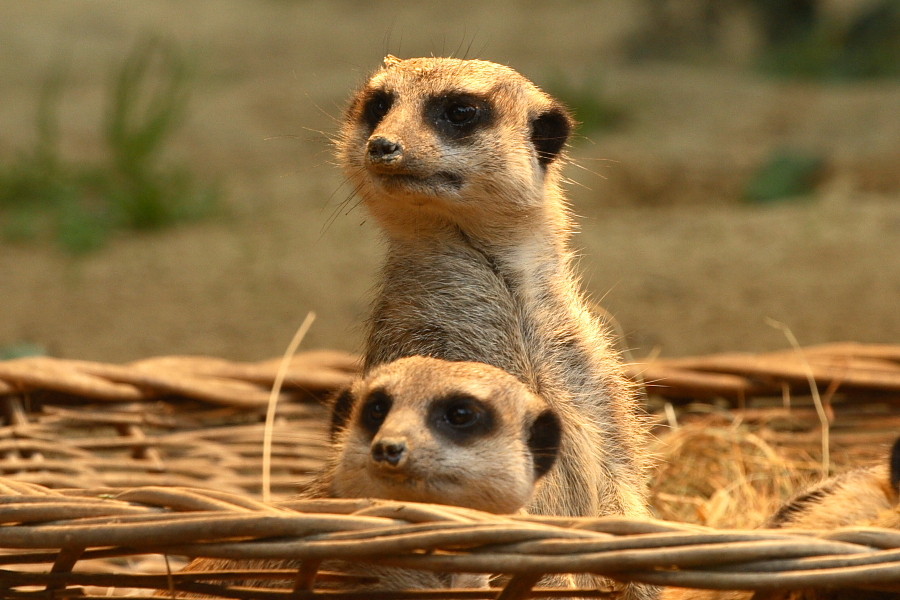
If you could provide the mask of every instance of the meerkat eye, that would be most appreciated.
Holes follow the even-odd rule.
[[[444,118],[453,125],[464,125],[473,121],[476,117],[478,113],[478,108],[471,104],[459,102],[448,105],[444,112]]]
[[[392,406],[392,399],[388,393],[383,390],[375,390],[369,396],[362,408],[361,417],[361,423],[366,430],[374,434],[378,430],[385,420]]]
[[[462,399],[448,406],[444,414],[444,418],[448,424],[456,428],[467,428],[473,426],[478,420],[480,416],[479,407],[467,399]]]
[[[392,95],[382,90],[383,91],[377,91],[370,95],[365,102],[362,113],[365,121],[373,130],[387,114],[392,106],[394,100]]]
[[[457,393],[436,400],[429,409],[428,425],[434,432],[455,443],[464,445],[488,434],[496,428],[496,417],[490,405],[469,394]]]
[[[472,94],[451,92],[426,99],[424,106],[424,115],[427,121],[433,125],[437,133],[451,140],[463,140],[477,128],[482,128],[490,124],[492,120],[492,112],[489,100]]]

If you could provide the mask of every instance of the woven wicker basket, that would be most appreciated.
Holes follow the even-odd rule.
[[[485,572],[510,574],[506,589],[391,593],[392,598],[509,598],[573,596],[572,590],[543,590],[533,587],[541,573],[598,572],[620,579],[699,588],[775,590],[823,586],[861,586],[900,591],[900,531],[866,528],[828,532],[726,531],[659,521],[502,517],[459,508],[364,500],[290,501],[293,489],[320,465],[328,451],[321,398],[356,375],[357,358],[336,352],[311,352],[294,357],[286,378],[272,435],[271,503],[262,503],[262,444],[266,403],[279,361],[245,364],[195,357],[164,357],[120,366],[40,357],[0,362],[0,404],[5,409],[0,446],[0,589],[4,598],[99,598],[111,595],[150,596],[156,591],[179,590],[226,598],[380,597],[370,592],[357,594],[314,591],[313,583],[333,576],[316,573],[320,560],[334,558],[448,572]],[[784,449],[818,439],[822,409],[831,417],[831,439],[835,447],[870,448],[875,459],[900,430],[900,347],[841,344],[766,355],[722,355],[630,365],[631,374],[645,383],[661,424],[675,405],[680,419],[689,419],[697,402],[740,416]],[[305,569],[288,575],[295,590],[247,590],[229,584],[248,573],[206,573],[176,573],[185,556],[304,559]],[[822,394],[819,411],[808,398],[811,380]],[[578,592],[583,597],[609,596],[606,590]],[[264,572],[252,577],[286,577],[283,573]]]

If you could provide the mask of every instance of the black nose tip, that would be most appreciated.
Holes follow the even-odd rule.
[[[374,443],[371,452],[373,460],[377,462],[385,462],[393,466],[397,466],[405,456],[407,449],[405,443],[401,441],[392,441],[382,440]]]
[[[402,155],[402,147],[399,142],[390,139],[383,136],[377,136],[369,139],[367,149],[370,158],[375,161],[384,162],[393,161],[399,159]]]

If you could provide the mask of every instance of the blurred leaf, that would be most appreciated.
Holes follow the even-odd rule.
[[[753,175],[746,186],[744,196],[746,200],[753,202],[767,202],[809,195],[813,192],[824,167],[824,160],[818,155],[786,150],[777,150]]]
[[[762,59],[763,68],[769,72],[777,75],[820,79],[847,80],[900,76],[900,3],[895,0],[882,0],[861,11],[855,18],[846,22],[825,18],[819,18],[809,30],[772,45]]]
[[[23,343],[13,344],[0,347],[0,360],[9,360],[34,356],[42,356],[47,354],[46,349],[39,345],[27,342]]]
[[[570,79],[559,73],[549,78],[550,82],[547,86],[548,93],[563,102],[572,112],[575,118],[580,124],[579,131],[584,134],[612,129],[622,124],[625,120],[626,112],[624,108],[609,100],[601,78],[595,74],[577,79],[577,83],[573,83]]]
[[[59,66],[52,69],[42,88],[37,105],[36,125],[38,140],[33,150],[5,169],[0,168],[0,232],[5,240],[19,242],[51,235],[68,252],[80,254],[101,248],[115,228],[156,229],[209,215],[216,209],[219,193],[216,187],[198,187],[189,169],[161,165],[168,142],[186,115],[189,73],[185,60],[173,45],[152,37],[137,43],[112,74],[105,123],[105,138],[109,155],[108,164],[65,164],[59,153],[58,109],[64,86],[64,69]]]

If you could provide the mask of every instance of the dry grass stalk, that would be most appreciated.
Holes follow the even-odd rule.
[[[807,460],[790,459],[745,425],[722,423],[722,418],[710,416],[697,419],[661,436],[657,441],[655,451],[659,457],[658,466],[651,483],[651,504],[661,519],[700,524],[720,528],[752,528],[761,525],[774,509],[798,489],[820,476],[819,464],[811,458]]]

